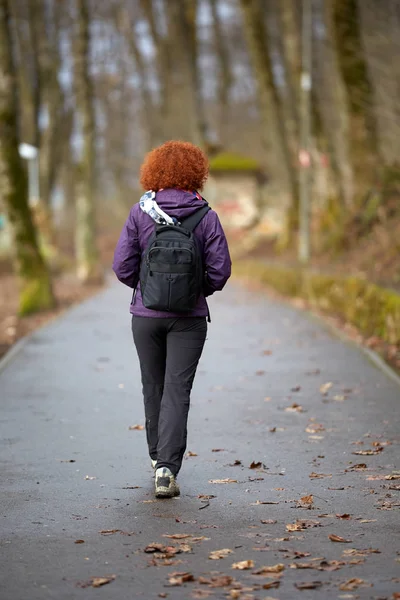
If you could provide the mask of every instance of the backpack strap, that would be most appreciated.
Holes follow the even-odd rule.
[[[193,232],[205,215],[211,210],[210,206],[207,204],[202,207],[185,219],[181,221],[181,226],[187,230]]]

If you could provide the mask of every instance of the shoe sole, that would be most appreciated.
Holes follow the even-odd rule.
[[[171,498],[176,497],[180,495],[180,491],[178,490],[171,490],[168,488],[163,488],[161,487],[156,490],[155,494],[156,498]]]

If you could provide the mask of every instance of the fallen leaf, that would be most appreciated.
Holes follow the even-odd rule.
[[[352,540],[346,539],[340,536],[333,534],[331,534],[327,537],[333,542],[346,543],[351,543]]]
[[[300,590],[318,589],[318,588],[322,587],[323,583],[324,582],[318,581],[313,581],[309,582],[305,582],[297,583],[294,584],[297,589]]]
[[[378,549],[368,548],[370,549],[361,549],[349,548],[351,549],[346,549],[343,551],[343,555],[348,556],[364,556],[370,554],[376,553],[380,553],[382,552]]]
[[[209,579],[200,576],[197,581],[202,584],[206,584],[213,588],[227,587],[228,586],[232,584],[233,580],[232,576],[226,575],[216,575],[218,576],[213,576]]]
[[[82,544],[86,542],[82,539],[78,539],[73,543],[78,544]]]
[[[234,483],[238,483],[238,481],[234,479],[227,478],[225,479],[217,479],[209,480],[209,483],[214,484],[223,484]]]
[[[191,594],[191,597],[197,600],[197,599],[208,598],[212,593],[211,591],[198,589],[194,589]]]
[[[211,452],[218,453],[216,452],[221,452],[225,451],[224,449],[220,448],[216,448],[211,450],[213,451]]]
[[[269,582],[262,585],[262,589],[276,589],[280,587],[280,585],[281,581],[279,579]]]
[[[116,576],[114,575],[108,575],[110,576],[98,577],[93,577],[89,580],[86,582],[78,583],[77,586],[81,588],[92,587],[97,588],[107,584],[110,583],[115,580]]]
[[[197,496],[199,497],[197,498],[201,499],[208,500],[212,499],[216,497],[215,495],[207,495],[201,494]]]
[[[380,446],[373,449],[361,450],[354,452],[351,453],[354,455],[374,455],[378,454],[383,451],[384,447]]]
[[[321,385],[319,389],[320,393],[324,396],[326,396],[333,385],[333,383],[332,382],[328,382],[326,383]]]
[[[296,403],[294,403],[290,406],[285,408],[284,410],[287,412],[304,412],[304,411],[303,407]]]
[[[351,591],[361,586],[367,586],[371,585],[369,584],[362,579],[358,578],[352,578],[345,582],[340,585],[339,588],[342,591]]]
[[[311,507],[312,506],[314,502],[313,495],[311,494],[309,495],[307,495],[300,498],[299,503],[307,507]]]
[[[340,402],[343,402],[346,398],[346,396],[342,395],[334,395],[333,398],[333,400]]]
[[[254,567],[254,561],[252,560],[243,560],[245,561],[240,561],[232,564],[232,569],[241,570],[246,570],[250,569]]]
[[[257,570],[252,572],[252,574],[257,575],[261,575],[269,573],[280,573],[285,570],[285,565],[281,563],[279,563],[274,565],[268,566],[263,566],[258,569]]]
[[[198,456],[198,454],[194,452],[190,451],[189,450],[186,454],[187,457],[194,457]]]
[[[74,459],[68,459],[66,460],[60,460],[60,462],[65,463],[74,463],[77,461]]]
[[[262,355],[267,356],[272,355],[272,351],[270,350],[264,350],[262,353]]]
[[[210,552],[209,556],[208,558],[212,560],[217,560],[222,559],[233,553],[233,550],[232,550],[228,548],[224,548],[224,549],[217,550]]]
[[[312,473],[309,474],[309,478],[313,479],[317,479],[328,478],[332,477],[332,474],[328,474],[312,472]]]
[[[400,479],[400,474],[389,474],[391,475],[386,475],[385,478],[387,480],[395,480]]]
[[[261,520],[261,523],[264,524],[276,524],[277,522],[277,520],[271,519],[264,519],[266,520]]]
[[[127,429],[132,430],[144,430],[144,425],[136,424],[137,425],[132,425]]]
[[[317,423],[312,423],[308,425],[305,430],[308,433],[316,433],[320,432],[325,431],[325,427],[321,424]]]
[[[262,463],[263,462],[257,462],[253,461],[249,466],[250,469],[259,469],[263,466]]]
[[[103,535],[111,535],[117,533],[121,531],[120,529],[112,529],[108,530],[101,530],[99,533]]]
[[[181,533],[177,533],[175,534],[163,534],[162,538],[163,537],[174,539],[184,539],[192,537],[192,534]]]
[[[175,573],[171,573],[168,577],[168,582],[170,586],[179,586],[186,582],[193,581],[195,580],[194,576],[191,573],[187,572],[173,572]]]
[[[351,519],[351,515],[347,513],[342,513],[344,514],[336,514],[336,518],[345,520],[349,520]]]
[[[234,463],[227,465],[230,466],[242,466],[242,461],[238,460],[235,460]]]
[[[346,565],[346,562],[342,561],[334,560],[323,560],[319,563],[318,570],[325,571],[335,571]]]
[[[350,467],[351,470],[363,470],[367,468],[367,465],[364,463],[359,463]]]
[[[262,501],[258,500],[250,505],[276,505],[280,503],[276,501]]]
[[[302,519],[304,520],[298,520],[293,524],[287,524],[286,527],[287,531],[299,531],[307,529],[321,526],[320,522],[316,520],[306,520]]]

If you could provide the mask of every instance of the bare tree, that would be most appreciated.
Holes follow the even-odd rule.
[[[13,60],[13,47],[10,22],[10,11],[9,0],[0,0],[0,79],[1,83],[0,90],[0,191],[6,206],[13,233],[16,259],[16,268],[21,284],[19,311],[22,315],[50,308],[55,304],[48,271],[39,250],[36,233],[27,199],[27,184],[26,175],[18,153],[17,112],[17,95],[16,72]]]
[[[74,57],[74,71],[76,104],[80,119],[83,149],[80,167],[80,180],[78,186],[76,201],[76,247],[77,273],[80,280],[87,283],[100,281],[102,277],[96,242],[95,199],[95,178],[96,160],[95,137],[95,118],[93,102],[93,88],[89,70],[90,32],[90,22],[87,0],[76,0],[76,29],[73,47]]]

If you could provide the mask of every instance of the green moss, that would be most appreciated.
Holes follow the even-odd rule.
[[[260,165],[256,160],[250,157],[230,152],[223,152],[218,154],[210,160],[210,172],[222,171],[256,172],[260,171]]]
[[[248,277],[259,281],[274,288],[284,295],[301,297],[307,301],[311,307],[339,316],[349,323],[354,325],[366,336],[377,336],[391,344],[400,344],[400,295],[393,291],[376,285],[357,277],[343,277],[326,275],[310,272],[305,269],[284,267],[264,264],[255,260],[248,261],[237,261],[234,265],[234,273],[241,277]]]
[[[25,281],[20,293],[19,302],[19,313],[22,317],[39,311],[47,310],[54,307],[54,298],[47,274],[43,278],[37,277],[29,281]]]

